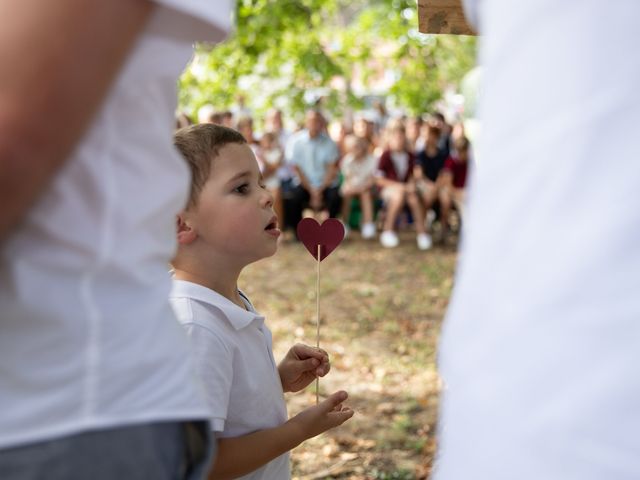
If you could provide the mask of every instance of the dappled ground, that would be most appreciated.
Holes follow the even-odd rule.
[[[419,479],[428,477],[432,466],[440,385],[435,366],[435,350],[440,327],[451,290],[456,254],[453,246],[437,246],[427,252],[418,252],[412,232],[401,232],[401,247],[386,251],[376,242],[365,242],[357,238],[345,242],[321,263],[321,346],[331,354],[332,372],[320,382],[321,395],[343,389],[350,393],[349,403],[356,412],[353,419],[342,426],[306,442],[292,452],[293,477],[299,479]],[[243,273],[240,285],[249,295],[258,310],[265,314],[273,333],[276,359],[280,358],[293,343],[300,341],[315,346],[315,296],[316,262],[299,243],[284,242],[276,256],[253,265]],[[290,416],[315,402],[314,384],[301,393],[287,395]]]

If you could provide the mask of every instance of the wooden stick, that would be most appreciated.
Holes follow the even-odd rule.
[[[320,339],[320,273],[321,251],[321,245],[317,245],[317,268],[316,291],[316,324],[317,328],[316,343],[317,348],[319,349]],[[316,406],[319,402],[319,376],[316,379],[316,387],[315,391],[316,395]]]

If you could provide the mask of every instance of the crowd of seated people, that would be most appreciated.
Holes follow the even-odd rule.
[[[438,240],[445,242],[450,237],[452,212],[457,212],[458,225],[463,219],[467,176],[471,155],[471,147],[461,125],[450,126],[439,112],[426,116],[370,119],[363,115],[356,116],[351,122],[334,121],[330,125],[320,109],[309,109],[296,131],[290,132],[285,128],[281,110],[272,109],[266,113],[260,135],[254,128],[255,121],[247,107],[240,110],[220,112],[208,110],[198,120],[221,124],[239,130],[253,149],[263,174],[265,187],[274,195],[274,206],[282,227],[295,233],[295,227],[304,214],[312,214],[321,220],[327,217],[340,218],[344,223],[347,236],[352,235],[351,228],[358,229],[362,238],[369,240],[377,237],[384,248],[395,248],[400,242],[397,230],[410,223],[415,231],[417,248],[427,250],[433,245],[432,228],[435,218],[439,226]],[[189,123],[189,118],[182,113],[177,120],[177,128]]]

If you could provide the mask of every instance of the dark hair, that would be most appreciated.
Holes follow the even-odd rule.
[[[429,125],[428,128],[428,134],[431,134],[437,137],[440,137],[442,130],[441,128],[435,125]]]
[[[220,150],[228,144],[246,144],[244,137],[237,131],[223,126],[214,124],[197,124],[177,130],[174,135],[174,144],[185,159],[190,168],[192,180],[187,208],[196,205],[198,197],[210,174],[212,162],[219,154]]]
[[[434,117],[438,119],[443,122],[446,122],[445,116],[440,112],[439,111],[435,111],[432,115]]]

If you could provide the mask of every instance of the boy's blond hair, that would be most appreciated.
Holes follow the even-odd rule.
[[[212,162],[218,155],[221,148],[229,144],[246,144],[244,137],[237,131],[220,125],[210,124],[197,124],[180,129],[174,133],[174,144],[185,159],[190,168],[192,180],[187,208],[195,206],[200,193],[210,174]]]

